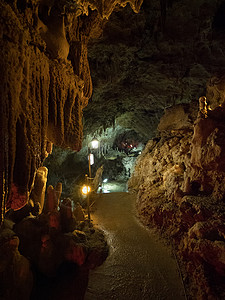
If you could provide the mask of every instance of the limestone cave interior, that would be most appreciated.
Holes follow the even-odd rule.
[[[119,192],[135,194],[135,214],[145,228],[153,229],[173,249],[180,267],[185,294],[184,299],[225,299],[225,0],[0,0],[0,32],[1,36],[0,59],[1,77],[0,98],[0,185],[1,207],[0,250],[0,299],[9,300],[43,299],[134,300],[138,298],[124,298],[102,297],[85,298],[89,275],[89,271],[102,265],[109,255],[108,242],[103,231],[95,227],[88,215],[87,199],[81,195],[81,186],[92,177],[97,184],[92,195],[93,204],[104,193]],[[99,142],[98,149],[91,149],[90,145],[94,138]],[[94,164],[89,166],[88,154],[94,154]],[[146,300],[156,299],[149,295]]]

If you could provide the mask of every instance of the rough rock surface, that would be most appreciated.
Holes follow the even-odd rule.
[[[14,232],[8,228],[6,228],[0,232],[0,244],[1,242],[0,251],[0,276],[1,280],[0,287],[0,297],[6,300],[15,299],[22,300],[26,300],[30,299],[31,292],[33,283],[33,275],[30,267],[30,263],[27,258],[20,254],[18,247],[20,242],[18,236],[16,236]]]
[[[4,214],[5,206],[9,193],[15,198],[14,192],[25,196],[25,202],[29,195],[36,169],[41,166],[46,154],[49,142],[64,147],[69,147],[74,150],[80,150],[82,139],[82,110],[87,104],[92,92],[92,85],[87,57],[87,47],[89,39],[101,35],[103,23],[116,7],[129,3],[136,13],[142,4],[142,0],[134,0],[124,1],[120,0],[102,1],[42,1],[30,0],[28,1],[1,1],[0,5],[1,17],[0,21],[1,27],[0,32],[1,36],[0,46],[1,87],[0,91],[1,105],[0,137],[1,145],[0,169],[1,202],[2,214]],[[17,187],[13,191],[11,188],[13,183]]]
[[[224,262],[225,252],[224,224],[225,218],[224,202],[225,198],[225,170],[224,166],[225,160],[224,154],[225,112],[223,101],[222,105],[206,112],[207,116],[199,112],[196,120],[191,128],[188,118],[188,113],[184,114],[186,106],[182,109],[179,105],[176,112],[175,108],[166,113],[159,126],[163,131],[159,133],[159,137],[149,141],[144,150],[137,161],[134,173],[129,181],[129,189],[138,192],[136,207],[140,218],[146,226],[156,226],[163,233],[173,241],[181,264],[186,268],[183,275],[186,287],[192,299],[222,299],[224,295],[224,287],[225,266]],[[180,119],[181,110],[183,115],[183,124]],[[221,100],[224,94],[224,88],[220,87],[222,91]],[[207,99],[211,100],[208,94]]]
[[[225,26],[222,14],[224,7],[223,1],[197,0],[193,1],[179,0],[145,0],[138,14],[133,14],[129,6],[121,10],[116,11],[111,14],[100,39],[90,41],[88,54],[94,89],[92,98],[84,112],[85,122],[85,132],[94,132],[101,127],[108,127],[115,123],[127,128],[134,129],[147,139],[154,137],[158,123],[165,110],[180,103],[190,103],[194,106],[200,96],[205,95],[206,83],[209,79],[212,85],[219,81],[224,72],[222,67],[225,63],[224,33]],[[210,98],[210,105],[215,108],[211,100],[215,101],[216,107],[221,100],[217,97],[220,87],[218,86],[217,94]],[[107,109],[107,114],[101,113]]]
[[[101,265],[108,255],[108,246],[102,232],[94,227],[84,214],[84,210],[79,205],[80,215],[82,211],[83,216],[82,220],[74,218],[76,214],[73,213],[69,199],[64,199],[61,203],[60,208],[49,212],[43,212],[36,217],[27,210],[19,209],[15,212],[11,211],[7,216],[0,231],[0,276],[1,280],[0,285],[0,297],[7,300],[16,299],[24,300],[27,299],[66,299],[82,299],[85,292],[88,279],[88,274],[89,270]],[[39,197],[42,197],[41,192]]]

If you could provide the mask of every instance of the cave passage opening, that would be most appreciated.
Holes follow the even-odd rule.
[[[54,146],[52,154],[45,160],[44,164],[48,169],[48,175],[47,186],[51,185],[55,187],[58,182],[62,182],[62,199],[69,197],[73,203],[79,202],[83,205],[86,200],[82,192],[82,186],[87,183],[87,177],[90,178],[90,168],[91,170],[91,179],[93,183],[92,191],[97,194],[99,193],[122,192],[127,192],[127,183],[134,169],[135,163],[139,155],[141,154],[146,142],[143,137],[134,130],[124,128],[118,125],[113,127],[100,130],[92,134],[88,134],[84,137],[82,149],[78,152],[75,152],[69,149],[62,149],[59,147]],[[90,149],[89,145],[94,136],[99,142],[98,148]],[[89,156],[91,152],[93,162],[89,165]]]

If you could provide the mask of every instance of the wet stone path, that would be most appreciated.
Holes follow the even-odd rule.
[[[185,299],[182,282],[178,271],[176,262],[167,246],[148,230],[141,226],[135,216],[134,209],[135,195],[127,193],[110,193],[99,196],[95,204],[95,209],[91,216],[95,224],[105,232],[110,248],[110,252],[108,257],[102,265],[94,270],[90,271],[88,287],[85,296],[85,300],[108,300],[112,299],[119,300],[176,300]]]

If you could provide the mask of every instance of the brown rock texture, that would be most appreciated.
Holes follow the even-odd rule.
[[[7,200],[10,193],[12,202],[17,200],[11,189],[12,184],[17,187],[16,192],[28,199],[36,169],[40,167],[49,150],[49,143],[64,147],[69,147],[74,150],[80,150],[82,141],[82,110],[87,104],[92,92],[92,85],[87,55],[87,45],[91,37],[98,37],[101,33],[105,18],[106,20],[116,6],[125,6],[128,2],[136,13],[139,9],[143,0],[118,1],[79,1],[75,2],[65,1],[44,1],[30,0],[26,1],[1,1],[0,6],[1,16],[0,20],[1,28],[0,53],[1,83],[0,96],[1,102],[0,139],[1,143],[0,160],[1,212],[3,217]]]
[[[130,128],[141,134],[147,140],[154,136],[159,120],[166,110],[178,104],[191,103],[195,105],[197,99],[205,93],[206,82],[210,79],[212,86],[220,81],[225,61],[224,35],[223,0],[214,1],[202,0],[191,1],[181,0],[145,0],[138,14],[134,14],[128,6],[121,10],[117,10],[111,14],[100,38],[90,42],[88,54],[94,88],[92,100],[84,110],[85,124],[85,132],[92,133],[102,128],[112,127],[114,123],[126,128]],[[210,104],[213,110],[218,105],[220,101],[217,95],[220,89],[218,84],[218,92],[214,89],[214,97],[210,97]],[[101,112],[107,109],[107,115]]]
[[[194,132],[192,140],[191,166],[189,176],[190,174],[190,181],[195,182],[199,184],[199,189],[204,193],[211,194],[216,199],[220,200],[224,200],[225,194],[225,120],[225,111],[223,107],[219,107],[211,111],[208,112],[208,118],[198,118],[194,127]]]
[[[136,208],[141,221],[148,226],[155,226],[173,242],[181,265],[186,266],[183,276],[184,282],[191,299],[223,299],[224,293],[225,263],[224,265],[225,249],[224,227],[225,217],[224,203],[225,199],[225,170],[224,165],[225,161],[224,152],[225,115],[224,102],[212,110],[207,110],[207,115],[199,113],[194,123],[188,115],[192,110],[187,106],[178,106],[166,112],[159,125],[159,137],[149,141],[144,150],[137,161],[134,173],[128,183],[129,189],[137,192],[137,199]],[[210,95],[218,94],[218,86],[211,87],[206,99],[213,103]],[[224,98],[224,88],[220,87],[220,99]]]
[[[104,237],[103,232],[93,227],[87,220],[80,222],[71,231],[66,233],[60,230],[63,226],[59,228],[53,227],[47,223],[48,219],[47,215],[43,214],[36,218],[31,216],[24,218],[14,225],[14,232],[6,226],[12,222],[8,219],[4,221],[4,227],[0,233],[0,290],[2,299],[8,300],[17,299],[21,300],[30,299],[64,299],[68,292],[68,299],[84,299],[79,295],[85,293],[88,277],[88,271],[102,264],[108,255],[108,246]],[[81,225],[84,231],[78,230]]]
[[[33,281],[33,275],[31,271],[30,264],[29,260],[19,253],[18,249],[19,243],[19,238],[12,232],[8,229],[3,230],[1,233],[1,239],[0,256],[1,260],[0,267],[0,271],[1,285],[0,283],[1,291],[1,297],[3,296],[5,300],[15,299],[22,300],[26,300],[30,299],[30,294],[32,289]]]

